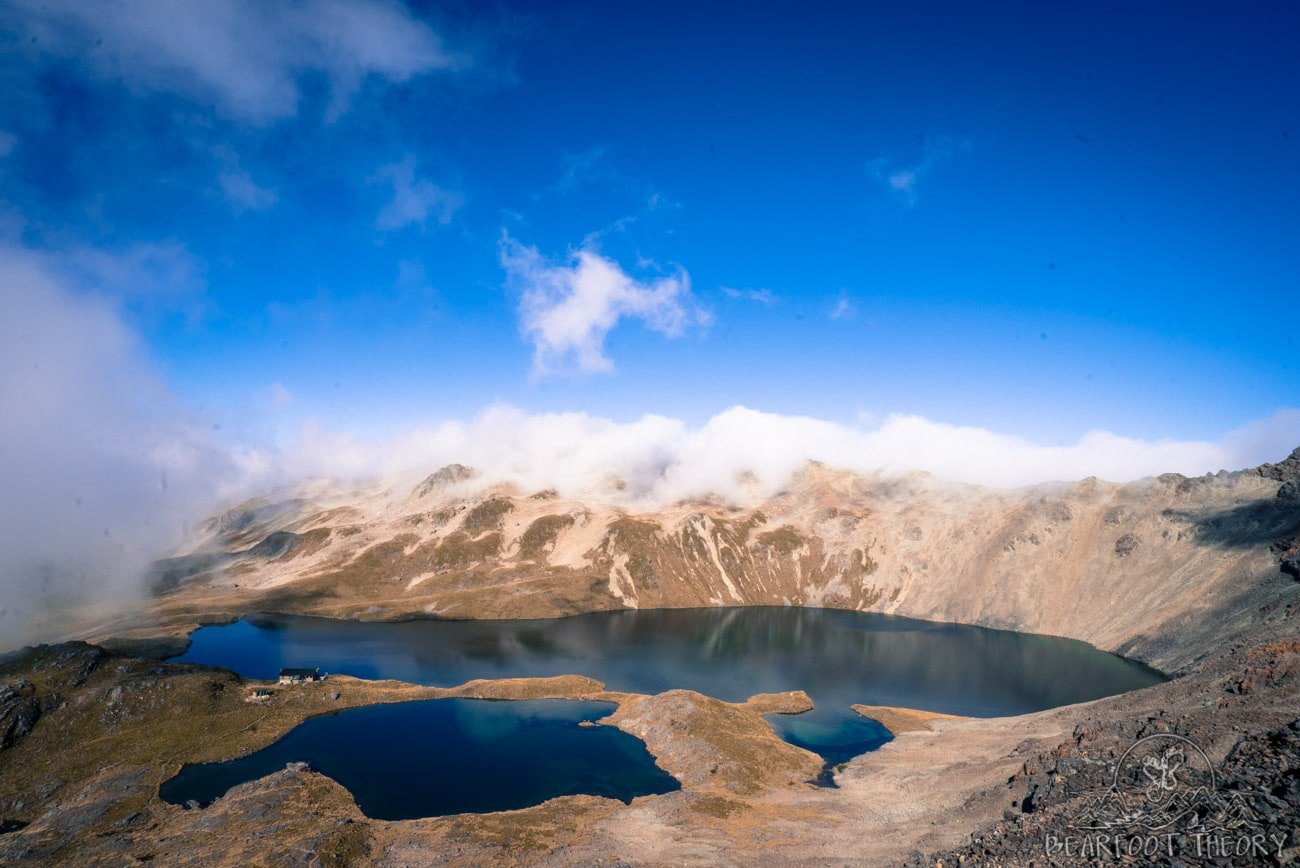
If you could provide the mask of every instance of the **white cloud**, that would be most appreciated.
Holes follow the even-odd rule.
[[[534,346],[533,369],[535,376],[567,372],[593,373],[613,370],[613,362],[605,355],[604,342],[610,331],[624,318],[639,320],[648,328],[671,338],[680,336],[688,326],[706,323],[709,316],[692,301],[689,275],[681,270],[672,275],[644,281],[631,277],[618,264],[586,248],[573,254],[568,264],[554,264],[545,260],[535,248],[524,246],[506,237],[501,244],[501,260],[510,284],[520,293],[519,310],[521,329]]]
[[[0,430],[0,617],[0,645],[19,638],[40,610],[55,603],[88,602],[143,593],[141,577],[147,562],[183,537],[185,521],[209,510],[237,477],[235,459],[210,443],[210,430],[188,415],[156,375],[136,336],[123,322],[112,301],[74,287],[68,267],[54,267],[46,255],[0,245],[0,340],[5,364],[0,365],[0,407],[6,408]],[[112,267],[103,253],[95,265],[107,281],[139,271],[135,260]]]
[[[765,288],[755,289],[740,289],[723,286],[720,290],[731,299],[754,301],[764,306],[770,306],[777,301],[776,295],[770,290]]]
[[[780,491],[810,458],[840,469],[891,474],[923,469],[944,480],[1008,487],[1097,476],[1118,483],[1167,472],[1196,475],[1221,469],[1239,469],[1282,458],[1300,442],[1300,410],[1287,410],[1233,432],[1218,441],[1146,441],[1102,431],[1087,432],[1074,444],[1047,447],[1013,435],[931,421],[918,416],[894,414],[875,424],[846,425],[812,418],[766,413],[742,407],[727,409],[694,430],[680,420],[652,415],[630,422],[618,422],[582,413],[530,414],[506,405],[493,405],[471,421],[450,421],[419,428],[387,442],[370,442],[307,425],[285,454],[264,463],[281,466],[292,476],[321,476],[352,479],[382,476],[419,476],[453,461],[476,467],[484,483],[509,482],[529,491],[553,487],[565,495],[619,498],[645,507],[713,493],[741,503]],[[615,478],[627,486],[620,491],[608,485]],[[740,483],[744,474],[757,481],[753,483]]]
[[[267,209],[278,201],[277,190],[258,185],[247,172],[237,168],[230,168],[219,172],[218,181],[223,193],[237,211],[259,211]]]
[[[313,74],[326,76],[332,86],[334,115],[342,111],[348,98],[369,76],[397,83],[429,71],[463,68],[468,60],[447,49],[439,35],[393,0],[299,0],[295,2],[262,2],[258,0],[176,0],[163,5],[147,0],[5,0],[6,14],[22,28],[36,50],[79,58],[103,78],[120,79],[138,89],[173,93],[210,102],[229,115],[257,123],[293,115],[299,106],[299,78]]]
[[[932,174],[935,169],[962,154],[967,153],[973,148],[969,140],[947,136],[941,136],[925,143],[919,161],[911,165],[901,165],[888,156],[881,156],[868,161],[866,165],[867,174],[892,192],[896,193],[909,205],[915,204],[919,184]]]
[[[384,231],[395,230],[411,224],[424,225],[431,216],[440,225],[448,224],[463,201],[460,194],[447,191],[426,179],[417,177],[413,158],[409,157],[400,162],[381,167],[375,179],[389,183],[393,191],[392,199],[381,210],[377,218],[377,226]]]

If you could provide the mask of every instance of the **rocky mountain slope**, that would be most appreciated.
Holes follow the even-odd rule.
[[[1194,479],[1171,475],[1120,486],[1094,480],[1008,491],[942,484],[928,477],[859,477],[811,465],[781,493],[744,508],[710,500],[638,509],[611,493],[577,499],[480,485],[468,468],[453,466],[396,489],[305,490],[292,497],[244,504],[208,521],[195,547],[155,566],[156,599],[131,617],[84,632],[123,654],[78,643],[30,649],[0,659],[0,861],[16,864],[714,864],[1096,864],[1098,857],[1048,853],[1046,841],[1072,835],[1134,740],[1159,733],[1191,739],[1220,771],[1219,794],[1239,810],[1235,821],[1267,843],[1264,864],[1290,864],[1299,858],[1300,590],[1294,559],[1300,540],[1300,449],[1281,463]],[[1169,682],[1107,699],[1013,718],[970,720],[892,709],[862,709],[892,721],[898,738],[839,770],[836,789],[817,786],[818,758],[778,739],[760,715],[806,709],[808,698],[798,693],[727,703],[681,689],[650,696],[606,692],[598,682],[576,677],[476,682],[447,690],[344,678],[279,690],[264,704],[245,701],[258,686],[226,671],[140,659],[178,651],[190,626],[262,609],[363,618],[541,616],[626,607],[742,604],[837,606],[1062,634],[1142,657],[1178,675]],[[207,808],[192,811],[160,801],[156,787],[185,763],[233,757],[269,743],[307,716],[342,707],[436,695],[599,698],[620,705],[608,722],[642,738],[658,762],[684,784],[680,792],[622,803],[587,796],[565,797],[520,811],[388,822],[365,818],[345,789],[311,770],[289,769],[242,785]],[[1195,829],[1143,862],[1222,865],[1225,859],[1201,854]]]
[[[369,619],[416,617],[542,617],[621,608],[750,605],[802,605],[874,611],[1078,638],[1171,669],[1191,662],[1218,638],[1247,623],[1256,607],[1289,591],[1300,515],[1295,454],[1281,464],[1196,478],[1167,475],[1119,486],[1096,479],[1010,490],[947,484],[920,473],[899,478],[853,475],[811,463],[776,495],[744,508],[710,499],[642,509],[618,502],[617,490],[579,499],[477,484],[472,470],[453,464],[411,487],[313,492],[308,496],[245,503],[207,522],[193,551],[155,566],[161,613],[178,624],[198,615],[259,609]]]

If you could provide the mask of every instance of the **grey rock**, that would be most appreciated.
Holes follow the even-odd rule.
[[[441,468],[422,481],[413,491],[413,498],[421,498],[442,490],[469,479],[475,475],[473,470],[460,464],[451,464]]]
[[[1263,464],[1256,468],[1255,472],[1261,476],[1283,482],[1300,480],[1300,447],[1296,447],[1285,460],[1274,464]]]
[[[32,730],[42,713],[41,703],[37,697],[34,685],[22,678],[11,683],[0,684],[0,751],[9,748]]]

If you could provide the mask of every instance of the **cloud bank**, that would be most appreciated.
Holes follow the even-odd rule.
[[[519,314],[521,330],[534,347],[533,372],[536,377],[560,373],[595,373],[612,371],[613,364],[604,351],[605,337],[623,319],[637,319],[648,328],[671,338],[681,336],[688,326],[706,323],[709,317],[692,300],[689,275],[685,271],[644,282],[628,275],[619,265],[589,249],[577,251],[566,265],[547,262],[535,248],[524,246],[506,236],[501,243],[501,263],[507,274],[507,283],[519,293]]]
[[[878,425],[854,426],[733,406],[694,429],[679,420],[651,414],[627,423],[581,413],[530,414],[509,405],[493,405],[470,421],[448,421],[416,430],[386,443],[367,442],[310,425],[304,428],[291,448],[262,462],[294,477],[321,476],[341,479],[425,474],[453,461],[477,468],[484,483],[508,482],[529,491],[553,488],[569,496],[607,496],[648,507],[704,495],[718,495],[742,504],[780,491],[809,459],[852,471],[897,474],[919,469],[949,481],[1008,487],[1097,476],[1118,483],[1167,472],[1197,475],[1222,469],[1240,469],[1283,457],[1300,442],[1300,410],[1287,410],[1231,433],[1218,441],[1146,441],[1101,431],[1089,432],[1069,446],[1047,446],[980,428],[948,425],[912,415],[891,415]]]
[[[0,354],[0,407],[4,408],[0,432],[0,619],[0,639],[21,635],[41,611],[71,601],[85,603],[139,594],[144,567],[164,549],[184,538],[185,523],[231,492],[244,477],[232,456],[209,441],[210,431],[192,420],[170,395],[115,306],[102,296],[73,292],[66,271],[31,251],[0,246]],[[132,273],[135,253],[111,268],[105,258],[94,261],[113,277]]]

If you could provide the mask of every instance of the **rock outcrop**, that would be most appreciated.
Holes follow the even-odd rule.
[[[35,695],[35,689],[31,682],[21,679],[8,683],[0,683],[0,750],[7,749],[31,731],[41,714],[40,702]]]
[[[1284,483],[1300,481],[1300,447],[1296,447],[1285,460],[1277,463],[1265,463],[1254,470],[1260,476]],[[1293,487],[1287,491],[1294,491]]]
[[[421,499],[443,491],[460,483],[470,480],[475,475],[473,470],[460,464],[453,463],[439,469],[424,479],[412,492],[412,498]]]

